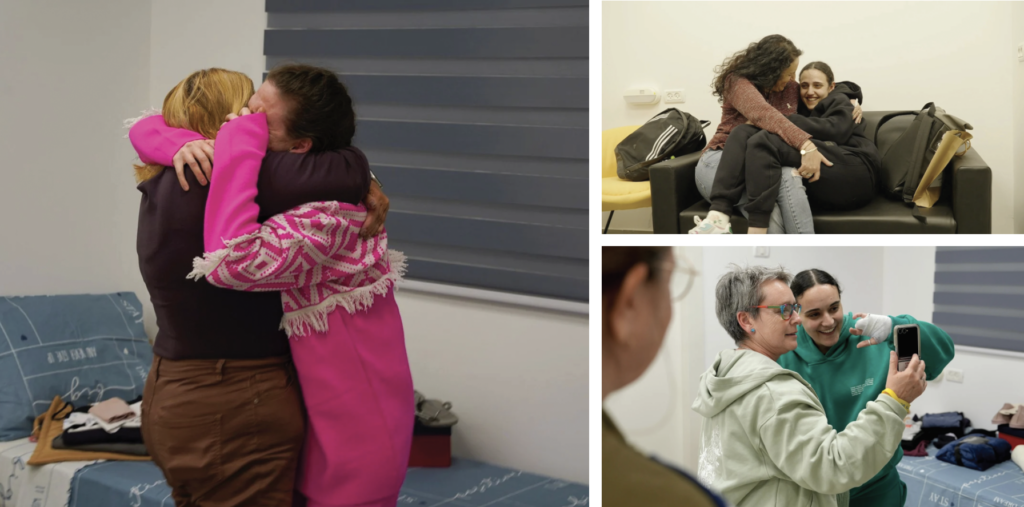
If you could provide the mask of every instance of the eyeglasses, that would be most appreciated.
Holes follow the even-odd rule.
[[[789,320],[794,313],[799,314],[801,313],[802,308],[800,304],[785,304],[781,305],[775,306],[770,306],[764,305],[751,307],[751,308],[772,309],[779,309],[781,315],[784,320]]]
[[[694,280],[699,273],[694,267],[691,262],[685,255],[679,254],[675,258],[678,263],[671,268],[670,286],[669,284],[671,297],[673,301],[679,301],[686,297],[692,287]],[[667,265],[663,265],[662,268],[668,270]],[[685,265],[678,264],[681,260]]]

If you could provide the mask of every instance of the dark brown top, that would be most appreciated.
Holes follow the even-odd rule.
[[[280,292],[245,292],[216,288],[204,280],[196,281],[185,279],[192,268],[192,259],[204,253],[203,222],[209,187],[199,185],[191,171],[185,168],[190,191],[182,191],[173,169],[166,170],[139,185],[142,195],[138,225],[137,248],[140,269],[154,307],[159,328],[154,347],[155,354],[168,359],[250,359],[289,355],[286,333],[279,329],[283,314]],[[332,200],[354,204],[361,202],[369,191],[370,178],[368,160],[358,148],[351,147],[343,150],[314,154],[268,153],[261,167],[256,201],[261,210],[260,221],[308,202]]]

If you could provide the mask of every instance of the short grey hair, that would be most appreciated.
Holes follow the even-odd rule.
[[[763,284],[770,281],[779,280],[788,285],[792,277],[783,267],[771,268],[757,265],[753,266],[741,267],[735,264],[730,264],[730,271],[720,278],[716,287],[716,312],[719,322],[737,344],[746,339],[746,333],[737,320],[737,312],[747,312],[754,318],[758,317],[759,309],[750,307],[760,305],[764,298]]]

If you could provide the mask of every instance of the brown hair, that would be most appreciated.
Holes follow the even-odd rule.
[[[802,76],[803,73],[808,70],[817,70],[821,72],[826,76],[829,87],[834,83],[834,75],[831,69],[828,65],[823,62],[816,61],[808,64],[801,70],[799,76]]]
[[[763,94],[770,90],[779,80],[783,73],[803,53],[789,39],[781,35],[770,35],[725,59],[722,65],[714,67],[716,74],[712,83],[713,95],[718,97],[719,103],[724,103],[724,92],[728,88],[727,80],[733,77],[742,77],[747,79]]]
[[[162,113],[165,123],[170,127],[187,129],[198,133],[209,139],[215,138],[227,114],[239,112],[248,102],[254,91],[252,80],[243,73],[217,68],[212,68],[194,72],[179,83],[168,92],[163,103]],[[153,177],[163,170],[163,166],[155,164],[134,165],[136,181],[140,183]]]
[[[311,152],[317,152],[341,149],[350,146],[355,132],[355,115],[351,99],[345,86],[338,79],[336,74],[328,69],[301,64],[286,64],[277,67],[269,72],[267,78],[277,89],[289,106],[289,116],[285,119],[286,135],[292,139],[308,138],[312,140]]]
[[[644,263],[648,265],[649,269],[648,280],[654,279],[660,268],[657,264],[668,256],[670,252],[670,247],[609,247],[602,247],[602,295],[606,302],[611,299],[607,296],[614,296],[620,288],[626,274],[637,264]]]

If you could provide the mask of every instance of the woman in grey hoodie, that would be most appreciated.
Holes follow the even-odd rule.
[[[796,348],[800,309],[789,287],[790,275],[782,269],[736,266],[719,280],[716,290],[716,313],[721,324],[737,343],[737,349],[722,350],[711,367],[700,377],[700,392],[692,408],[703,416],[698,477],[705,485],[719,491],[736,506],[847,506],[847,491],[869,480],[886,464],[901,440],[909,404],[926,389],[924,363],[915,356],[907,370],[897,373],[895,352],[891,354],[886,390],[862,410],[857,420],[838,433],[828,424],[826,414],[812,387],[797,373],[778,366],[777,357]]]

